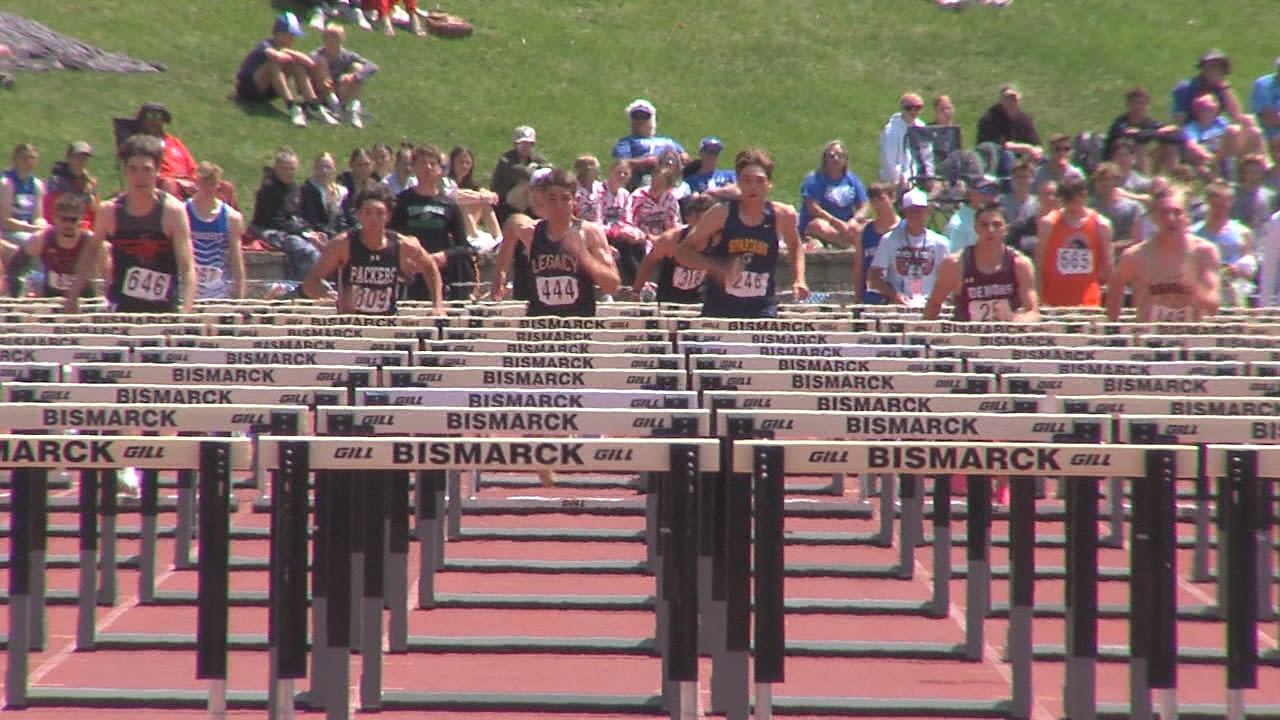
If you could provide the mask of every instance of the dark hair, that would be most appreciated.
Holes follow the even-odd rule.
[[[85,210],[86,203],[81,197],[73,193],[67,192],[59,194],[54,204],[55,210],[60,213],[82,215]]]
[[[892,183],[876,182],[867,187],[867,193],[868,199],[885,198],[892,202],[896,199],[897,193],[896,187]]]
[[[549,172],[538,179],[534,184],[538,189],[545,190],[553,188],[560,188],[568,190],[571,193],[576,192],[577,188],[577,184],[576,177],[567,170],[557,167],[552,167]]]
[[[1036,167],[1029,159],[1023,158],[1016,162],[1012,169],[1011,174],[1016,174],[1023,170],[1034,175]]]
[[[125,164],[134,156],[143,156],[152,159],[158,169],[163,160],[164,146],[161,139],[151,135],[135,134],[127,138],[121,145],[118,152],[120,163]]]
[[[424,143],[415,147],[411,150],[402,147],[397,156],[397,160],[401,154],[408,154],[413,162],[417,162],[419,159],[428,158],[434,158],[439,163],[441,159],[441,151],[435,145],[428,143]]]
[[[1111,147],[1110,158],[1114,158],[1118,151],[1123,149],[1127,150],[1131,153],[1136,153],[1137,145],[1131,138],[1120,138],[1115,141]]]
[[[995,213],[1000,215],[1002,219],[1007,223],[1008,217],[1006,210],[1000,203],[996,202],[988,203],[976,208],[974,218],[975,225],[983,216],[990,214]]]
[[[716,205],[718,201],[715,197],[707,194],[702,194],[695,197],[692,201],[688,203],[684,211],[685,220],[696,214],[706,213],[705,212]]]
[[[479,187],[472,178],[475,166],[475,157],[473,152],[469,147],[463,146],[454,146],[449,153],[449,176],[454,179],[460,189],[478,189]],[[459,159],[465,155],[471,159],[472,167],[464,177],[459,177],[454,173]]]
[[[1125,100],[1131,102],[1138,99],[1145,99],[1149,100],[1151,96],[1148,90],[1142,86],[1135,86],[1125,93]]]
[[[1065,203],[1087,195],[1088,190],[1087,185],[1084,179],[1076,176],[1070,176],[1062,179],[1058,186],[1056,193],[1059,198]]]
[[[395,196],[389,187],[384,184],[381,183],[365,188],[358,191],[352,204],[353,211],[359,211],[365,203],[372,200],[383,203],[387,210],[390,212],[394,210],[395,200]]]
[[[744,169],[750,166],[758,166],[763,170],[767,178],[771,180],[774,167],[774,161],[767,151],[759,148],[746,148],[735,155],[735,172],[741,174]]]

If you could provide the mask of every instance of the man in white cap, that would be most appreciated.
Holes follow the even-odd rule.
[[[939,270],[949,254],[949,243],[946,237],[928,228],[926,224],[929,208],[929,197],[921,190],[913,189],[903,194],[902,209],[905,220],[882,238],[870,267],[868,282],[871,289],[881,294],[888,303],[922,308],[932,291]]]
[[[500,156],[492,175],[489,187],[499,198],[495,211],[498,220],[501,224],[515,211],[506,201],[507,194],[523,180],[528,178],[528,172],[523,172],[518,168],[549,165],[548,161],[542,156],[534,152],[537,140],[536,130],[531,126],[524,125],[514,128],[512,135],[512,149]]]
[[[630,121],[631,134],[620,138],[613,148],[612,158],[629,160],[632,171],[632,177],[629,189],[634,189],[647,184],[662,155],[669,149],[673,150],[680,156],[682,163],[688,163],[689,157],[683,147],[670,137],[656,135],[656,109],[652,103],[644,99],[636,99],[627,106],[626,113]]]

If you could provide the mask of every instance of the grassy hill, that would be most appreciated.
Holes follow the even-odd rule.
[[[94,167],[108,188],[119,183],[111,158],[110,117],[132,114],[143,101],[163,100],[176,116],[172,128],[198,157],[222,164],[250,199],[261,168],[278,146],[289,143],[308,162],[321,150],[333,151],[342,167],[352,146],[403,139],[472,146],[485,176],[518,123],[537,127],[542,152],[561,164],[586,151],[604,158],[627,126],[622,108],[634,97],[647,97],[659,107],[659,130],[693,149],[701,135],[718,134],[732,150],[751,143],[771,149],[778,163],[777,196],[792,200],[827,139],[841,138],[849,145],[854,169],[869,181],[876,175],[878,133],[904,90],[952,94],[967,139],[1002,82],[1018,82],[1042,133],[1103,128],[1122,107],[1122,90],[1138,82],[1153,90],[1157,115],[1166,113],[1168,88],[1192,72],[1195,58],[1210,46],[1222,47],[1233,57],[1235,85],[1245,102],[1253,79],[1272,68],[1277,47],[1256,27],[1275,14],[1274,0],[1018,0],[1006,9],[941,10],[927,0],[644,0],[554,0],[540,4],[519,0],[451,0],[444,9],[466,16],[478,30],[466,40],[420,39],[402,31],[394,40],[352,28],[348,44],[383,67],[368,87],[368,128],[289,127],[278,108],[251,114],[226,99],[240,58],[265,34],[282,0],[77,0],[73,5],[45,0],[6,0],[4,7],[89,43],[169,66],[166,73],[128,76],[73,72],[21,74],[16,88],[0,92],[0,147],[31,140],[43,149],[42,174],[71,139],[87,139],[101,150]],[[308,50],[320,42],[313,32],[298,42]]]

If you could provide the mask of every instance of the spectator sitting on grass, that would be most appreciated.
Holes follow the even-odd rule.
[[[1226,118],[1219,114],[1220,106],[1213,94],[1203,94],[1191,102],[1191,117],[1183,127],[1186,161],[1197,169],[1202,178],[1208,180],[1226,176],[1232,172],[1239,141],[1239,129],[1228,122]]]
[[[806,176],[801,185],[802,206],[798,215],[802,236],[815,237],[827,245],[838,248],[856,247],[859,242],[864,222],[863,212],[867,199],[865,187],[860,179],[849,170],[847,151],[842,142],[835,140],[825,145],[817,168]]]
[[[1171,113],[1173,121],[1180,125],[1187,123],[1193,116],[1193,101],[1206,94],[1213,95],[1218,106],[1230,117],[1234,119],[1241,115],[1241,107],[1227,79],[1230,72],[1230,61],[1227,55],[1218,49],[1211,49],[1200,57],[1197,64],[1199,71],[1197,75],[1179,82],[1172,91],[1171,104]]]
[[[955,120],[955,112],[954,105],[949,95],[944,94],[940,94],[933,100],[934,119],[932,124],[936,126],[945,127],[957,127]]]
[[[612,156],[617,159],[627,159],[631,161],[632,176],[628,189],[632,190],[648,183],[651,175],[657,168],[661,154],[670,147],[680,156],[682,163],[688,161],[687,153],[676,141],[669,137],[656,135],[656,109],[652,103],[643,99],[637,99],[626,107],[626,112],[630,122],[631,134],[619,139],[613,148]]]
[[[76,141],[68,145],[64,160],[54,164],[49,178],[46,182],[43,213],[46,218],[54,218],[56,202],[64,195],[71,195],[81,199],[83,224],[86,229],[92,229],[98,200],[96,178],[88,172],[87,164],[93,153],[92,145],[84,141]]]
[[[1275,70],[1257,78],[1254,82],[1250,98],[1250,109],[1263,129],[1268,140],[1280,136],[1280,58],[1276,58]]]
[[[365,82],[378,70],[378,66],[364,57],[345,47],[345,27],[331,23],[324,29],[322,46],[311,53],[315,66],[314,83],[318,92],[323,93],[325,102],[331,112],[340,117],[344,116],[353,127],[360,128],[364,126],[361,96]]]
[[[370,149],[370,156],[373,162],[373,175],[376,181],[380,182],[394,171],[395,167],[395,153],[390,145],[384,142],[377,142]]]
[[[1002,152],[997,172],[1002,177],[1007,176],[1013,165],[1015,155],[1027,156],[1034,162],[1039,162],[1042,156],[1041,141],[1033,119],[1021,109],[1021,90],[1011,84],[1001,86],[998,102],[989,108],[978,122],[976,140],[977,144],[992,143]]]
[[[1151,95],[1144,87],[1138,86],[1129,90],[1125,95],[1126,105],[1126,112],[1115,119],[1108,130],[1103,146],[1103,158],[1109,158],[1112,154],[1117,142],[1126,138],[1132,141],[1138,149],[1144,149],[1147,144],[1153,141],[1166,145],[1181,146],[1182,140],[1181,133],[1176,125],[1160,123],[1149,115]]]
[[[909,129],[915,127],[924,127],[925,123],[919,117],[923,107],[923,101],[920,95],[913,93],[905,93],[900,98],[899,105],[900,111],[892,114],[884,126],[880,138],[880,166],[879,181],[893,184],[900,188],[908,188],[921,164],[918,160],[915,145],[909,138]],[[932,175],[931,170],[925,170],[923,174],[927,177]]]
[[[244,58],[236,76],[235,96],[238,101],[250,103],[269,103],[278,96],[285,102],[291,124],[297,127],[306,127],[308,114],[328,125],[339,125],[339,119],[320,102],[311,78],[317,64],[311,56],[292,48],[296,38],[305,33],[293,12],[284,12],[277,17],[272,28],[272,36],[258,43]]]
[[[264,174],[263,181],[256,194],[254,213],[250,229],[252,233],[285,254],[284,276],[286,280],[301,282],[319,257],[321,249],[328,239],[323,233],[311,229],[301,215],[301,190],[295,179],[300,162],[293,149],[283,148],[276,153],[273,166]]]
[[[187,199],[196,193],[198,162],[180,138],[166,131],[166,126],[173,121],[172,115],[162,103],[152,102],[141,105],[135,117],[135,132],[156,137],[161,140],[164,152],[158,174],[157,187],[180,199]],[[236,207],[235,187],[225,179],[220,182],[218,193],[220,199]]]

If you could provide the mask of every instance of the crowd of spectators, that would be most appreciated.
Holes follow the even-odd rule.
[[[827,142],[800,186],[798,214],[806,248],[851,248],[859,258],[850,281],[866,302],[884,300],[873,263],[885,238],[895,244],[926,223],[949,251],[956,253],[975,243],[974,210],[998,202],[1008,222],[1007,244],[1042,262],[1046,244],[1065,221],[1072,229],[1101,218],[1109,266],[1124,249],[1151,237],[1155,226],[1148,213],[1153,199],[1175,183],[1198,189],[1191,207],[1195,232],[1218,245],[1231,303],[1275,304],[1280,276],[1280,67],[1257,78],[1243,103],[1229,81],[1232,63],[1222,51],[1211,50],[1198,59],[1195,74],[1173,87],[1168,119],[1152,118],[1150,91],[1136,86],[1124,95],[1124,109],[1104,132],[1041,136],[1022,90],[1011,84],[1000,86],[995,102],[980,115],[972,142],[966,144],[950,97],[903,93],[879,136],[879,173],[870,186],[849,168],[849,145],[840,139]],[[520,124],[487,177],[480,175],[474,153],[462,144],[443,152],[426,142],[381,143],[304,159],[285,146],[269,159],[247,218],[246,247],[282,251],[286,281],[301,282],[329,242],[358,223],[350,202],[362,190],[382,185],[397,197],[391,228],[417,238],[436,261],[452,297],[468,297],[483,288],[479,257],[500,247],[511,219],[539,216],[532,183],[553,164],[538,151],[537,129]],[[714,135],[701,138],[692,157],[680,142],[657,131],[658,107],[639,97],[624,107],[626,131],[605,160],[587,153],[562,163],[577,178],[576,215],[603,225],[627,287],[658,240],[683,224],[692,205],[731,200],[738,196],[734,172],[719,165],[726,144]],[[306,25],[289,12],[275,18],[270,36],[251,48],[236,76],[235,95],[240,102],[284,102],[293,125],[346,123],[363,128],[362,95],[378,65],[344,47],[345,29],[330,18],[344,17],[365,28],[369,14],[390,29],[394,2],[319,4]],[[72,194],[84,203],[83,227],[91,228],[100,190],[88,167],[95,149],[77,140],[41,181],[37,148],[23,143],[14,149],[12,166],[0,178],[0,253],[14,291],[22,287],[16,278],[29,269],[19,249],[49,226],[58,197]],[[130,134],[151,134],[164,142],[158,188],[185,200],[196,193],[199,162],[168,127],[174,118],[162,103],[148,103],[117,130],[117,143]],[[321,31],[322,45],[310,54],[293,48],[307,25]],[[221,180],[216,195],[233,208],[239,205],[235,186]],[[417,7],[407,0],[404,15],[416,21]]]

